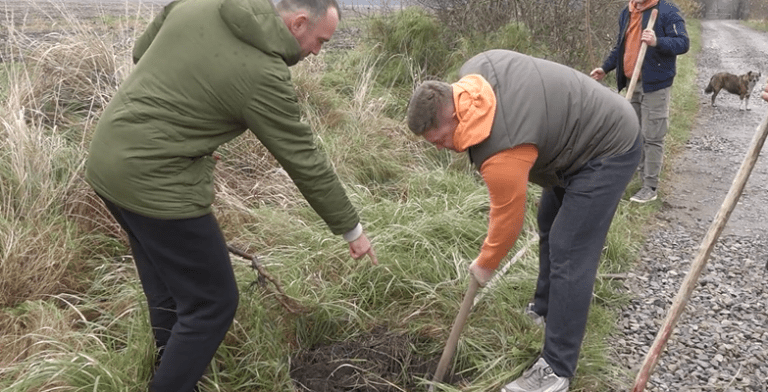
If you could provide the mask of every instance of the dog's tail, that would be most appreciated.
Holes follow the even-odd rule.
[[[710,79],[708,86],[705,88],[704,92],[708,94],[714,92],[714,88],[713,84],[714,76]]]

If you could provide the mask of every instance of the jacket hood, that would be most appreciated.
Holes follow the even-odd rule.
[[[288,66],[294,65],[300,61],[301,52],[298,42],[285,25],[282,19],[277,13],[271,0],[222,0],[219,10],[222,19],[235,36],[242,41],[266,53],[282,57]]]

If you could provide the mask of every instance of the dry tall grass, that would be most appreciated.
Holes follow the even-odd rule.
[[[128,70],[127,53],[132,30],[117,22],[114,30],[96,29],[66,14],[59,19],[62,29],[41,31],[43,22],[32,27],[9,22],[4,25],[2,54],[4,61],[0,70],[3,76],[2,125],[0,132],[0,185],[0,281],[0,305],[9,306],[31,299],[66,291],[77,283],[71,273],[82,269],[76,262],[89,254],[87,234],[98,228],[108,233],[115,233],[116,229],[82,179],[90,132],[96,117]]]
[[[60,14],[39,10],[44,17],[29,24],[20,24],[10,20],[5,26],[2,56],[6,60],[2,65],[5,86],[1,107],[3,128],[0,132],[0,185],[0,306],[13,306],[26,300],[76,290],[79,278],[71,272],[86,269],[84,261],[101,252],[104,241],[94,240],[94,236],[108,236],[125,243],[122,232],[82,177],[91,133],[101,111],[131,69],[131,45],[147,21],[146,12],[120,16],[104,15],[96,20],[84,20],[64,9],[59,9]],[[398,132],[397,124],[381,124],[385,98],[371,98],[374,80],[371,71],[360,76],[353,99],[347,100],[320,86],[324,61],[321,57],[309,59],[293,69],[299,97],[310,124],[318,135],[318,143],[328,150],[336,168],[350,167],[355,169],[340,173],[347,178],[362,177],[370,181],[387,176],[400,168],[385,165],[373,154],[362,154],[349,150],[351,146],[366,145],[366,150],[402,154],[404,163],[416,159],[413,140]],[[237,240],[245,230],[261,224],[252,211],[265,206],[288,208],[306,204],[291,180],[253,135],[248,133],[220,149],[216,177],[217,199],[214,207],[227,237]],[[327,131],[340,128],[348,129],[343,137],[355,137],[354,143],[345,142],[340,134]],[[379,134],[371,134],[366,127],[374,122],[381,125]]]

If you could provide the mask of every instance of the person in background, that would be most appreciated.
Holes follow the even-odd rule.
[[[764,89],[764,90],[761,95],[764,100],[768,101],[768,85],[767,83]]]
[[[289,68],[312,53],[316,56],[335,31],[342,15],[336,0],[283,0],[275,5],[269,0],[176,0],[167,5],[136,41],[133,52],[134,68],[100,116],[90,147],[85,178],[127,234],[134,260],[149,307],[149,316],[158,352],[156,369],[148,389],[155,392],[193,391],[232,323],[238,304],[238,291],[226,243],[211,207],[214,197],[214,151],[249,128],[288,173],[305,198],[334,234],[342,235],[354,260],[368,255],[376,265],[377,257],[360,223],[359,217],[326,156],[316,147],[310,127],[300,121],[301,115]]]
[[[601,81],[609,71],[616,69],[617,87],[620,92],[628,85],[634,71],[642,43],[648,44],[635,90],[632,94],[631,101],[641,125],[644,138],[643,157],[639,166],[642,179],[642,187],[629,199],[635,202],[644,203],[656,200],[664,152],[664,141],[668,128],[670,93],[676,72],[676,57],[689,51],[690,44],[684,19],[676,5],[666,0],[630,0],[627,6],[622,9],[619,16],[619,32],[616,44],[601,67],[591,71],[590,76],[596,80]],[[653,29],[645,29],[653,9],[659,10]]]
[[[410,100],[407,115],[409,129],[436,146],[459,152],[467,151],[470,159],[482,176],[490,195],[489,230],[477,257],[468,268],[473,278],[483,287],[517,240],[523,225],[527,185],[530,181],[543,187],[537,218],[540,237],[539,273],[534,298],[523,312],[545,328],[545,341],[540,358],[519,378],[501,388],[501,392],[567,391],[574,375],[585,330],[599,260],[613,216],[640,159],[642,139],[636,115],[629,102],[584,74],[566,66],[507,50],[490,50],[471,58],[460,68],[458,82],[427,81],[417,86]]]

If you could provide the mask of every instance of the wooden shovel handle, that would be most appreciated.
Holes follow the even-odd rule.
[[[744,159],[727,195],[714,219],[699,248],[698,254],[692,263],[689,271],[685,277],[661,328],[658,332],[654,341],[636,377],[632,392],[642,392],[646,385],[651,374],[657,363],[666,343],[673,331],[695,287],[706,262],[738,201],[746,184],[748,178],[756,162],[768,134],[768,114],[758,127],[753,137],[747,154]]]
[[[454,322],[447,342],[433,378],[433,383],[441,382],[446,371],[449,363],[453,356],[461,333],[473,304],[475,296],[479,287],[479,282],[470,273],[470,282],[459,311]],[[430,386],[430,391],[433,391],[433,386]]]
[[[647,43],[643,42],[640,49],[638,57],[628,89],[626,96],[627,100],[631,101],[641,70],[644,59],[647,49]],[[647,25],[646,29],[653,29],[654,27],[658,12],[658,9],[653,9]]]

